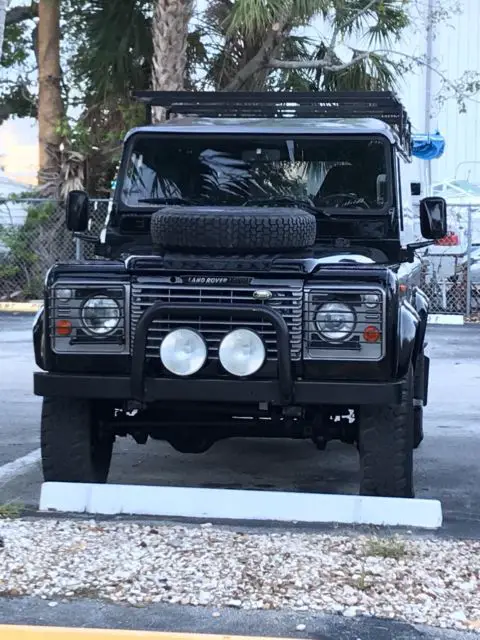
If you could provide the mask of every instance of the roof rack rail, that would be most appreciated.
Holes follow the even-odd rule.
[[[366,118],[375,118],[384,121],[397,133],[400,144],[406,152],[411,153],[411,124],[405,109],[393,92],[373,92],[365,91],[343,92],[209,92],[167,91],[136,91],[131,95],[134,99],[145,104],[147,109],[147,116],[151,122],[151,107],[162,107],[166,109],[168,119],[174,114],[189,116],[220,118]]]

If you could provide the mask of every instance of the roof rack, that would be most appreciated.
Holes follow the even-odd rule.
[[[370,92],[366,91],[352,92],[212,92],[164,91],[137,91],[132,94],[133,98],[145,104],[147,109],[147,117],[151,122],[151,107],[162,107],[166,109],[168,120],[174,114],[189,116],[220,118],[365,118],[375,118],[384,121],[397,133],[401,145],[407,153],[411,153],[411,124],[405,109],[393,92]]]

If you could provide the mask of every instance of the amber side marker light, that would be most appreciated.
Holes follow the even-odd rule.
[[[56,334],[58,336],[63,336],[63,337],[71,335],[72,329],[72,325],[70,321],[68,320],[57,320],[55,324]]]
[[[376,327],[372,325],[370,325],[365,328],[363,332],[363,336],[366,342],[370,343],[374,343],[379,341],[381,337],[381,335],[380,330]]]

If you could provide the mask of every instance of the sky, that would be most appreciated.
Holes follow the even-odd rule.
[[[33,184],[36,180],[36,173],[38,169],[38,147],[37,142],[38,134],[38,130],[35,119],[16,119],[9,120],[0,127],[0,167],[4,169],[6,174],[11,178],[27,184]],[[27,4],[22,0],[10,0],[6,3],[9,8],[19,5]]]
[[[36,180],[36,175],[38,168],[38,147],[37,142],[38,134],[38,130],[35,119],[14,119],[6,122],[0,128],[0,165],[4,168],[6,175],[17,181],[27,184],[34,184]]]

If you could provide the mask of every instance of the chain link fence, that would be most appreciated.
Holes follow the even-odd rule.
[[[65,225],[65,213],[62,205],[56,201],[35,199],[23,200],[0,201],[0,300],[42,299],[45,273],[54,262],[78,259],[95,259],[95,245],[73,237]],[[418,252],[422,262],[422,287],[430,298],[432,313],[453,313],[480,320],[480,205],[466,205],[449,206],[449,234],[446,239]],[[89,232],[98,238],[105,224],[109,208],[109,200],[92,199],[90,203],[91,213]]]
[[[63,205],[57,201],[42,199],[13,199],[0,201],[0,300],[12,300],[39,299],[43,297],[43,287],[45,275],[49,267],[56,262],[82,258],[94,258],[94,246],[74,238],[65,226],[65,211]],[[108,211],[108,200],[92,200],[90,204],[91,209],[90,232],[98,237],[105,222]]]
[[[430,313],[459,314],[473,320],[480,318],[480,205],[466,204],[448,205],[448,237],[418,252],[422,262],[422,288],[430,298]]]

